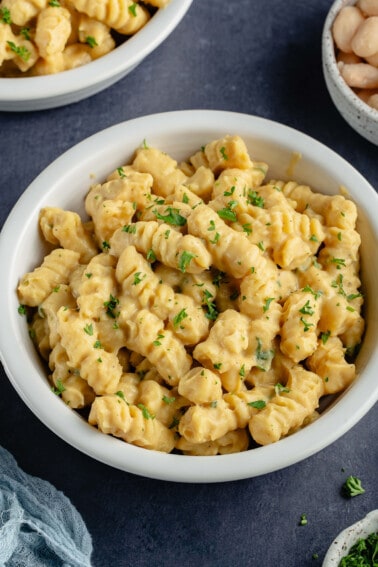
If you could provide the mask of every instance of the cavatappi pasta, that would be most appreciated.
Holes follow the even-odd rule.
[[[354,357],[364,331],[359,273],[360,236],[356,230],[357,213],[355,204],[341,195],[326,196],[296,182],[268,179],[268,164],[252,160],[243,139],[236,135],[225,135],[222,139],[211,141],[181,165],[166,153],[145,144],[136,150],[133,160],[112,172],[104,183],[92,185],[84,201],[89,220],[81,219],[77,213],[49,206],[41,210],[39,221],[42,236],[52,247],[40,266],[23,276],[17,288],[21,311],[28,314],[30,333],[39,352],[48,364],[53,391],[103,432],[148,449],[192,455],[212,455],[236,452],[277,441],[316,420],[321,397],[343,391],[355,378]]]
[[[78,67],[105,55],[126,39],[140,30],[149,20],[156,9],[165,7],[170,0],[99,0],[0,0],[0,77],[36,76],[56,73]]]

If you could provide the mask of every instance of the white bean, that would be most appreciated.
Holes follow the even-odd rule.
[[[346,64],[340,62],[338,65],[341,75],[350,87],[366,89],[367,88],[378,88],[378,69],[366,63]]]
[[[356,5],[363,12],[368,16],[378,16],[378,0],[359,0]]]
[[[363,62],[363,60],[359,57],[353,53],[345,53],[341,51],[339,51],[337,55],[337,62],[342,62],[348,64],[354,64]]]
[[[340,10],[334,21],[332,29],[334,40],[339,49],[346,53],[351,53],[352,49],[351,42],[359,26],[364,22],[364,18],[360,10],[354,6],[346,6]]]
[[[364,58],[371,56],[378,52],[378,16],[373,16],[366,19],[358,28],[351,42],[352,51],[357,55]]]
[[[366,60],[369,64],[375,66],[373,67],[378,67],[378,52],[373,55],[369,57],[366,57]]]

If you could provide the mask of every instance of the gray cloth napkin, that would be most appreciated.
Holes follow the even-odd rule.
[[[0,567],[91,567],[92,540],[81,516],[67,497],[48,482],[39,478],[28,475],[20,469],[12,455],[0,446]]]

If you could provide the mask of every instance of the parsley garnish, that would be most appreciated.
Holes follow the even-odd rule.
[[[109,242],[105,241],[102,242],[102,247],[104,250],[108,250],[110,249],[110,245]]]
[[[349,476],[346,480],[342,486],[342,491],[345,496],[352,497],[365,493],[365,491],[363,487],[362,488],[361,480],[358,478],[354,476]]]
[[[179,312],[173,319],[173,324],[175,328],[187,317],[188,317],[188,314],[186,312],[186,308],[184,308],[179,311]]]
[[[167,214],[165,215],[160,214],[156,209],[153,212],[157,219],[161,220],[167,224],[174,226],[183,226],[187,223],[187,219],[181,215],[179,209],[171,207],[166,208]]]
[[[312,308],[310,304],[310,303],[309,299],[300,310],[299,308],[299,312],[306,315],[312,315],[314,314],[314,310]]]
[[[179,261],[179,268],[181,272],[185,273],[185,272],[191,261],[195,256],[196,255],[192,253],[185,250],[184,250],[181,255]]]
[[[161,346],[161,339],[164,339],[164,334],[160,333],[158,333],[157,337],[153,342],[152,344],[155,346]]]
[[[316,299],[317,299],[324,293],[320,290],[318,291],[314,291],[309,285],[306,285],[303,289],[304,292],[308,292],[312,294],[315,298]]]
[[[148,261],[152,263],[152,262],[156,261],[156,256],[153,250],[151,249],[149,249],[147,253],[146,258]]]
[[[277,383],[274,385],[275,393],[278,397],[281,393],[289,393],[290,391],[290,389],[285,386],[284,387],[281,383]]]
[[[264,201],[263,197],[259,196],[258,192],[251,190],[248,193],[247,201],[248,203],[258,207],[263,208],[264,206]]]
[[[162,398],[162,401],[164,401],[164,403],[169,404],[173,403],[176,399],[175,397],[169,397],[164,395]]]
[[[256,409],[264,409],[262,408],[266,407],[266,402],[263,400],[255,400],[257,401],[248,402],[247,405],[252,407]]]
[[[20,34],[24,36],[23,37],[27,40],[30,41],[30,29],[29,27],[25,27],[20,30]]]
[[[26,306],[22,304],[21,303],[18,307],[18,313],[21,315],[25,315],[27,311],[26,310]]]
[[[265,313],[269,308],[272,301],[274,301],[275,298],[273,297],[268,297],[270,298],[266,298],[265,301],[263,308],[263,312]]]
[[[14,42],[10,41],[6,41],[11,50],[12,51],[24,61],[27,62],[31,56],[31,52],[24,46],[17,46]]]
[[[8,8],[4,7],[2,8],[0,8],[0,19],[3,23],[11,25],[12,23],[10,10]]]
[[[220,148],[220,152],[222,157],[224,160],[228,160],[228,157],[226,152],[226,148],[224,146]]]
[[[136,233],[136,225],[134,224],[131,224],[123,226],[122,231],[128,233]]]
[[[145,280],[146,274],[143,274],[141,278],[141,276],[142,272],[136,272],[134,275],[134,279],[132,285],[137,285],[143,281],[144,278]]]
[[[203,300],[207,310],[205,314],[206,318],[210,319],[211,320],[216,320],[218,313],[215,303],[210,300],[214,297],[213,296],[207,289],[205,289],[203,295]]]
[[[85,43],[89,45],[90,48],[95,48],[93,47],[98,46],[98,44],[96,40],[93,36],[87,36],[85,39]]]
[[[152,414],[151,414],[147,408],[147,407],[140,403],[136,406],[140,409],[141,409],[144,419],[153,419],[156,417]]]
[[[230,221],[232,222],[236,222],[237,220],[237,216],[235,212],[228,207],[216,211],[218,215],[221,219]]]
[[[59,7],[61,6],[59,1],[57,0],[50,0],[48,4],[50,5],[48,6],[55,7]]]
[[[115,309],[119,303],[119,299],[110,294],[110,297],[108,301],[104,302],[104,304],[103,304],[106,309],[106,314],[110,317],[114,319],[119,315],[119,313],[115,313]]]
[[[302,317],[301,316],[300,320],[304,326],[304,332],[305,332],[309,331],[310,327],[314,326],[314,324],[308,322]]]
[[[137,17],[137,11],[136,13],[137,7],[137,3],[135,2],[129,6],[128,9],[128,10],[133,17]]]
[[[97,349],[101,349],[102,347],[102,345],[100,341],[98,340],[97,339],[93,345],[94,348]]]
[[[93,336],[93,326],[91,322],[90,324],[88,324],[83,328],[84,332],[90,336]]]
[[[320,338],[323,344],[326,344],[327,341],[330,336],[331,333],[328,329],[326,332],[322,332],[320,336]]]
[[[64,391],[66,390],[62,381],[61,380],[57,380],[55,387],[53,387],[51,388],[52,392],[58,396],[61,396]]]

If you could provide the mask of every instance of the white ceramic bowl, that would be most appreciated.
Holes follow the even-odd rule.
[[[375,298],[378,278],[378,215],[378,196],[365,179],[348,163],[332,151],[313,139],[291,128],[257,117],[222,111],[193,110],[159,114],[136,119],[109,128],[87,139],[65,153],[40,174],[18,201],[3,228],[0,240],[0,264],[3,268],[0,308],[2,319],[0,330],[0,353],[5,370],[11,382],[23,400],[45,425],[73,446],[98,460],[123,470],[148,477],[183,482],[211,482],[235,480],[264,474],[287,466],[306,458],[330,444],[346,432],[371,408],[378,397],[378,351],[376,338],[378,334],[378,316],[371,298]],[[25,319],[17,313],[18,301],[15,290],[20,277],[41,262],[44,252],[38,229],[38,213],[42,206],[56,206],[84,213],[83,202],[90,185],[104,180],[107,174],[132,158],[134,151],[145,139],[149,145],[162,149],[179,161],[186,159],[205,143],[228,134],[238,134],[244,138],[254,159],[268,162],[270,176],[287,179],[287,168],[292,159],[292,152],[300,152],[302,156],[295,168],[295,178],[319,191],[331,194],[339,193],[340,184],[346,186],[359,209],[359,228],[362,238],[362,265],[367,315],[367,331],[357,362],[359,376],[350,388],[313,423],[302,430],[274,444],[237,454],[200,457],[161,453],[140,448],[103,434],[88,424],[51,392],[40,360],[28,336]]]
[[[360,99],[346,83],[339,72],[336,61],[334,43],[332,33],[332,26],[335,18],[342,7],[356,4],[354,0],[336,0],[332,5],[325,21],[322,37],[322,63],[325,82],[332,100],[339,112],[352,128],[362,136],[374,144],[378,145],[378,111],[370,107]]]
[[[162,43],[180,22],[191,5],[192,0],[173,0],[163,9],[158,10],[145,26],[133,36],[108,54],[83,66],[56,74],[37,77],[0,78],[0,111],[32,111],[57,107],[76,102],[95,94],[110,86],[132,71],[148,55]]]
[[[322,567],[338,567],[342,558],[348,555],[350,548],[361,539],[365,539],[372,533],[378,532],[378,509],[370,512],[362,519],[342,531],[335,539],[332,543],[323,561]]]

